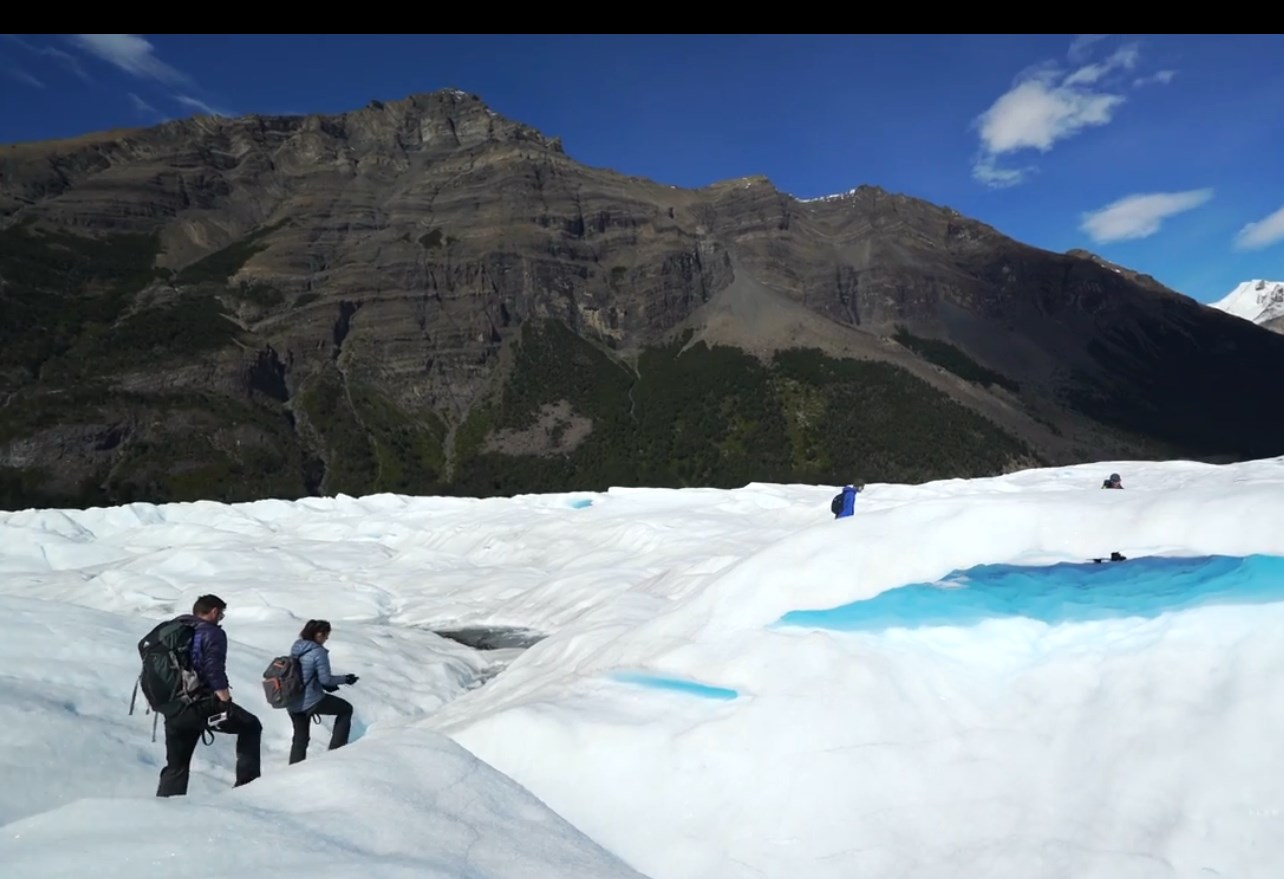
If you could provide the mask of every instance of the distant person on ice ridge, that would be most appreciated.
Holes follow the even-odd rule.
[[[1120,475],[1117,473],[1112,473],[1107,480],[1103,481],[1101,489],[1123,489]],[[1110,561],[1124,561],[1127,557],[1116,551],[1111,553]],[[1093,559],[1099,563],[1102,559]]]
[[[859,482],[846,484],[836,496],[831,500],[831,511],[836,519],[853,516],[854,506],[856,495],[864,489],[864,484]]]

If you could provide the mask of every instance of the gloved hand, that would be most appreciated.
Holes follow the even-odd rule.
[[[326,685],[321,688],[327,692],[332,693],[339,689],[339,685]]]
[[[352,685],[356,683],[359,679],[358,675],[352,674],[347,674],[345,677],[345,681],[348,685]]]

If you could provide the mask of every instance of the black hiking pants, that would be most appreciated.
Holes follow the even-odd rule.
[[[212,704],[205,702],[188,708],[165,722],[165,734],[167,765],[161,770],[157,793],[157,797],[186,796],[189,781],[190,763],[196,747],[208,727],[208,717],[227,711],[227,717],[213,732],[236,736],[236,753],[235,786],[247,784],[260,776],[260,746],[262,726],[257,717],[235,703],[212,700]]]
[[[293,738],[289,761],[291,765],[305,760],[310,740],[310,726],[313,715],[334,715],[335,719],[329,747],[330,751],[347,745],[350,736],[353,707],[349,702],[331,694],[327,694],[306,712],[290,712],[293,729]]]

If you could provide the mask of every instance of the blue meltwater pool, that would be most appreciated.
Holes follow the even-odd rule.
[[[985,565],[953,573],[939,582],[909,584],[866,599],[827,609],[798,609],[785,614],[776,624],[847,631],[878,631],[887,629],[969,625],[996,618],[1024,617],[1052,624],[1131,617],[1151,618],[1169,612],[1210,605],[1249,605],[1284,601],[1284,556],[1256,556],[1154,557],[1102,563],[1067,563],[1044,566]]]

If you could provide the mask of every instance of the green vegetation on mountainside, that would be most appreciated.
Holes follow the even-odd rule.
[[[0,368],[19,368],[33,378],[49,360],[67,354],[85,334],[101,333],[126,312],[134,294],[164,275],[153,267],[160,245],[156,235],[111,235],[95,238],[38,230],[25,223],[0,230]]]
[[[475,411],[459,435],[455,492],[480,495],[599,488],[617,485],[732,487],[752,481],[841,483],[850,479],[912,481],[1000,472],[1017,460],[1034,460],[1034,454],[1022,443],[900,368],[884,363],[834,359],[812,349],[783,351],[766,364],[737,349],[690,342],[690,335],[641,353],[636,376],[559,323],[527,324],[515,352],[514,369],[496,404]],[[560,453],[514,455],[486,449],[483,439],[491,430],[532,430],[540,406],[567,400],[575,415],[592,420],[592,432],[575,448]]]
[[[379,492],[414,493],[433,493],[443,490],[444,455],[442,443],[447,428],[436,414],[428,411],[409,413],[399,409],[392,400],[367,383],[356,381],[345,381],[332,365],[313,379],[300,396],[300,403],[311,424],[321,437],[327,469],[325,487],[328,494],[346,493],[354,496]]]
[[[70,488],[59,481],[47,466],[0,467],[0,508],[111,505],[136,501],[163,502],[207,499],[236,503],[266,497],[297,497],[306,493],[301,449],[288,422],[280,413],[222,395],[182,392],[130,393],[91,383],[69,392],[17,397],[5,408],[0,427],[0,446],[19,437],[30,437],[55,428],[78,434],[85,454],[98,462]]]

